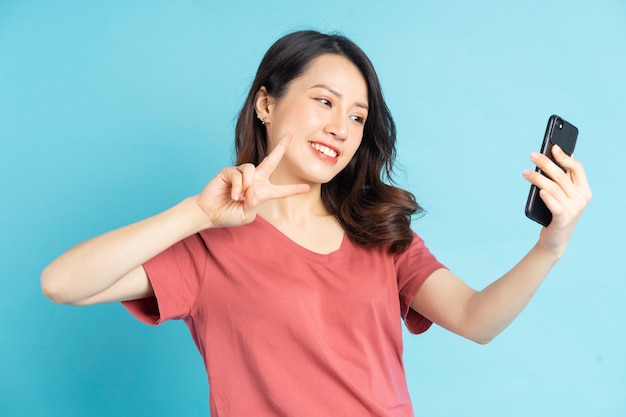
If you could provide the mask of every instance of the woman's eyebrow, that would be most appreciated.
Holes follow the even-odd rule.
[[[321,88],[326,90],[340,99],[343,95],[331,87],[325,84],[316,84],[310,87],[311,89],[316,88]],[[355,106],[368,110],[369,109],[367,104],[360,102],[354,102]]]

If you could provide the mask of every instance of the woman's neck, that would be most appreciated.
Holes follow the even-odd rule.
[[[283,199],[278,199],[265,201],[258,209],[257,214],[299,245],[311,251],[322,254],[329,254],[339,249],[344,239],[344,231],[336,217],[328,212],[323,203],[320,194],[312,194],[308,193]]]
[[[262,203],[258,208],[257,213],[267,220],[273,223],[277,222],[288,223],[295,225],[300,225],[322,217],[328,217],[330,214],[323,203],[321,196],[321,187],[313,186],[310,191],[304,194],[283,198],[268,200]]]

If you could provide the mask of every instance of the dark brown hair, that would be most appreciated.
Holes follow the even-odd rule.
[[[314,31],[298,31],[282,37],[270,47],[261,62],[236,124],[236,140],[237,164],[248,163],[259,164],[267,154],[266,129],[256,117],[255,108],[255,97],[260,88],[264,86],[271,97],[281,99],[290,82],[304,73],[313,59],[324,54],[336,54],[349,59],[362,73],[368,89],[368,104],[369,110],[365,125],[361,144],[349,164],[331,181],[322,185],[321,194],[322,200],[329,212],[335,215],[350,238],[359,245],[370,246],[389,245],[391,252],[398,253],[404,251],[411,243],[413,236],[410,226],[412,215],[423,211],[411,193],[392,185],[392,174],[396,151],[396,131],[395,124],[383,97],[378,77],[370,60],[358,46],[344,36],[336,34],[324,34]]]

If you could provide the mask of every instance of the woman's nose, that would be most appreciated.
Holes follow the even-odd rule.
[[[329,121],[326,128],[327,132],[333,135],[337,139],[343,140],[347,138],[348,132],[348,122],[347,118],[339,112],[334,112]]]

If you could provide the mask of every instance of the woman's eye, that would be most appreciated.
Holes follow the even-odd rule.
[[[359,116],[351,116],[352,120],[353,120],[359,124],[364,124],[364,118]]]
[[[330,107],[333,104],[330,101],[330,100],[322,98],[320,98],[316,99],[321,103],[325,105]]]

